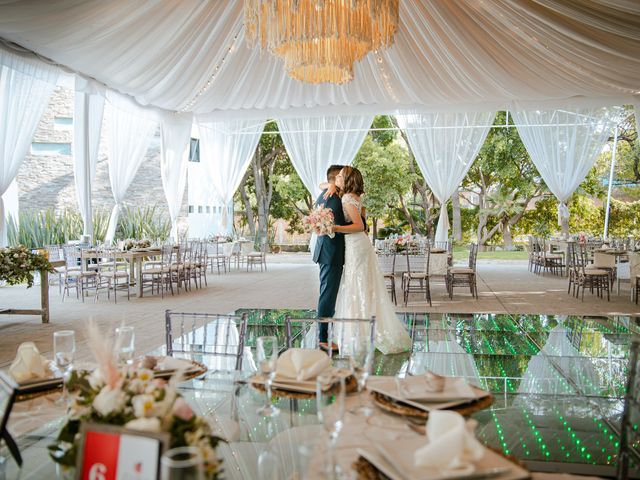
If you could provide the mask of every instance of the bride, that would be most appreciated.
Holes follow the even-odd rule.
[[[376,315],[375,347],[384,354],[397,353],[410,350],[411,340],[404,326],[397,316],[388,294],[384,279],[378,265],[376,254],[366,233],[362,215],[362,206],[360,197],[364,192],[363,178],[359,170],[353,167],[345,166],[336,177],[336,184],[342,197],[342,205],[346,221],[353,224],[333,227],[333,232],[345,234],[345,263],[336,303],[335,318],[346,319],[364,319]]]

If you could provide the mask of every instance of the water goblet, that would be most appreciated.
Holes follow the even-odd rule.
[[[63,330],[54,332],[53,340],[54,346],[54,356],[56,365],[62,374],[63,380],[63,388],[62,395],[58,401],[59,404],[66,405],[68,402],[68,393],[66,384],[67,384],[69,374],[72,368],[72,363],[74,359],[76,346],[75,345],[75,332],[72,330]]]
[[[359,405],[350,411],[351,413],[358,414],[365,416],[369,416],[373,414],[374,410],[370,406],[365,404],[364,399],[364,393],[367,380],[370,374],[373,362],[374,348],[371,340],[367,337],[358,336],[351,339],[350,346],[350,356],[352,364],[352,371],[357,381],[357,385]]]
[[[330,374],[321,374],[317,376],[316,385],[316,392],[317,414],[323,425],[325,430],[328,434],[329,438],[327,449],[327,458],[325,474],[326,478],[336,478],[341,476],[341,470],[335,459],[335,448],[339,434],[344,425],[345,403],[346,391],[345,380],[343,376],[337,377]]]
[[[115,329],[116,339],[116,346],[120,363],[129,365],[133,363],[135,348],[135,334],[134,327],[130,326],[120,326]]]
[[[258,413],[264,416],[269,417],[275,416],[279,414],[280,410],[271,403],[272,391],[272,384],[275,376],[277,360],[279,351],[277,338],[274,336],[262,336],[257,339],[257,359],[260,373],[265,377],[266,404],[258,410]]]
[[[200,450],[197,447],[188,446],[174,448],[167,451],[161,456],[161,480],[204,480],[203,462]]]

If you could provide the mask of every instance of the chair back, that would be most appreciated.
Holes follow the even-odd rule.
[[[320,342],[320,324],[326,324],[328,331],[328,342],[337,344],[341,355],[349,352],[349,346],[353,339],[365,339],[373,344],[375,337],[375,316],[368,319],[346,319],[324,318],[295,318],[287,316],[285,320],[285,331],[287,348],[307,348],[318,349]],[[333,352],[329,348],[328,356],[333,356]]]
[[[79,247],[72,245],[63,246],[64,257],[66,265],[66,268],[78,268],[81,263],[81,250]]]
[[[407,253],[406,256],[407,272],[412,273],[419,273],[426,272],[428,268],[428,264],[427,255],[420,253]]]
[[[638,431],[636,426],[640,421],[640,369],[638,363],[639,361],[640,339],[632,339],[630,347],[629,362],[627,386],[624,401],[623,413],[621,423],[619,452],[617,464],[617,478],[625,480],[629,478],[630,461],[633,457],[635,463],[639,464],[640,456],[634,447],[640,440],[640,431]]]
[[[396,255],[395,253],[387,254],[383,253],[379,253],[377,256],[378,264],[383,275],[395,275],[395,269]]]
[[[433,277],[434,276],[446,275],[448,270],[449,264],[449,258],[448,253],[431,253],[429,261],[429,269],[428,273]]]
[[[166,310],[165,317],[166,349],[169,356],[177,355],[198,361],[202,361],[209,369],[222,370],[241,370],[247,331],[247,317],[245,313],[241,316],[204,313],[185,313]]]
[[[638,276],[640,273],[640,253],[632,252],[629,255],[630,278],[631,284],[631,288],[635,288]]]
[[[616,256],[610,254],[599,252],[594,252],[594,266],[601,268],[615,268],[616,264]]]
[[[469,263],[468,264],[469,268],[470,268],[475,271],[476,270],[476,266],[478,249],[478,245],[474,243],[473,242],[470,246],[469,259],[468,258]]]

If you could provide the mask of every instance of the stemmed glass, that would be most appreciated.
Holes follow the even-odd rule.
[[[275,376],[277,360],[279,351],[277,338],[274,336],[262,336],[257,339],[257,358],[260,372],[265,378],[266,400],[266,404],[258,410],[258,413],[264,416],[269,417],[275,416],[279,414],[280,410],[271,403],[272,391],[272,384]]]
[[[115,329],[116,337],[116,345],[118,356],[120,363],[129,365],[133,363],[133,359],[135,350],[135,336],[134,327],[130,326],[120,326]]]
[[[54,346],[54,355],[56,365],[63,375],[63,392],[57,403],[66,405],[68,401],[67,383],[69,374],[72,368],[72,363],[74,359],[76,346],[75,345],[75,332],[72,330],[64,330],[54,332],[53,340]]]
[[[350,351],[352,367],[352,371],[357,381],[359,405],[350,411],[351,413],[358,414],[368,417],[373,414],[373,410],[370,406],[365,404],[363,393],[365,389],[367,380],[370,374],[372,366],[374,353],[374,347],[369,337],[357,336],[351,339],[350,346]]]
[[[316,382],[316,390],[317,414],[329,436],[325,476],[328,478],[336,478],[340,476],[341,471],[335,459],[335,448],[339,434],[342,429],[344,424],[345,404],[346,389],[344,376],[336,377],[328,373],[318,375]]]
[[[197,447],[187,446],[185,447],[179,447],[171,449],[164,453],[161,459],[161,480],[204,480],[203,463],[202,457],[200,451]]]

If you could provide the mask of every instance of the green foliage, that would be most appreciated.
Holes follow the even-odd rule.
[[[610,211],[609,236],[618,237],[634,236],[636,238],[640,237],[640,201],[630,202],[622,202],[612,199]]]
[[[372,130],[369,134],[373,141],[384,147],[390,145],[397,137],[397,130],[386,130],[378,131]],[[385,115],[381,115],[374,118],[371,128],[375,129],[394,128],[394,124],[391,118]]]
[[[46,257],[38,253],[33,253],[22,244],[16,247],[4,248],[0,248],[0,281],[4,281],[11,285],[15,285],[27,282],[28,289],[32,287],[34,282],[34,271],[44,270],[52,273],[55,271]]]
[[[407,150],[396,144],[388,144],[386,147],[374,141],[370,137],[366,137],[353,163],[363,174],[366,193],[363,197],[363,203],[367,210],[367,216],[380,218],[387,214],[390,206],[397,204],[400,198],[406,195],[410,190],[413,179],[408,171],[410,158]]]
[[[54,208],[42,211],[25,210],[19,212],[19,226],[15,219],[10,216],[8,224],[8,245],[23,245],[30,249],[43,247],[47,245],[55,245],[64,244],[70,241],[79,239],[83,232],[83,223],[80,213],[76,210],[66,210],[57,214]],[[139,239],[144,238],[164,240],[169,237],[171,225],[170,219],[165,215],[160,215],[156,206],[150,207],[125,207],[120,215],[115,239],[135,238]],[[105,238],[109,220],[110,211],[103,209],[98,209],[93,212],[94,234],[96,242],[102,242]]]
[[[115,237],[116,240],[129,239],[142,239],[165,240],[170,236],[171,224],[170,218],[166,215],[162,216],[157,213],[157,205],[152,206],[140,207],[124,207],[121,212],[119,219]]]

